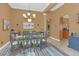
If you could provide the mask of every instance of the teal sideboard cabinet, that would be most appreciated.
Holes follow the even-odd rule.
[[[70,36],[69,40],[68,44],[69,42],[68,47],[73,49],[79,51],[79,37],[75,36]]]

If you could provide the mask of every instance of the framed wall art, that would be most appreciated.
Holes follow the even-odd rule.
[[[23,29],[34,29],[34,23],[32,22],[27,22],[23,23]]]
[[[9,25],[9,20],[4,18],[3,21],[3,28],[4,32],[5,30],[9,30],[10,24]]]

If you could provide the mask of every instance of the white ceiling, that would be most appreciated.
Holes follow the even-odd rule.
[[[63,3],[59,3],[54,6],[56,7],[51,8],[51,11],[53,11],[59,8],[63,5],[65,4]]]
[[[12,8],[21,9],[30,10],[28,9],[35,11],[44,11],[48,6],[49,5],[51,4],[49,3],[9,3],[9,4]],[[52,3],[52,6],[51,11],[53,11],[57,9],[63,5],[65,3]]]
[[[9,3],[9,4],[12,8],[23,9],[29,10],[29,6],[30,8],[30,10],[38,11],[42,11],[50,4],[48,3]]]

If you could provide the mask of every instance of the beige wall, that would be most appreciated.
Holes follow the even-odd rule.
[[[16,30],[23,31],[23,27],[22,27],[24,22],[27,22],[27,18],[26,20],[22,15],[23,13],[27,13],[27,11],[25,10],[16,9],[12,9],[11,13],[12,11],[11,15],[13,16],[11,17],[12,21],[12,28]],[[30,13],[36,13],[36,17],[33,21],[35,25],[35,26],[34,30],[37,31],[42,31],[43,29],[43,16],[41,12],[37,12],[33,11]],[[19,26],[16,25],[19,24]],[[39,24],[39,26],[36,25]]]
[[[3,18],[7,18],[5,19],[10,20],[10,8],[8,4],[6,4],[2,3],[2,5],[0,2],[0,47],[5,44],[8,40],[9,38],[8,33],[9,35],[9,30],[7,31],[3,31]]]
[[[79,25],[76,20],[76,14],[79,13],[79,4],[75,3],[77,4],[71,3],[68,4],[64,4],[63,6],[56,10],[51,12],[50,11],[50,15],[49,13],[50,17],[52,17],[51,27],[52,25],[51,32],[51,36],[53,36],[55,38],[59,39],[59,23],[60,17],[64,16],[65,15],[69,15],[70,19],[69,17],[69,25],[70,33],[73,32],[77,32],[79,36]]]

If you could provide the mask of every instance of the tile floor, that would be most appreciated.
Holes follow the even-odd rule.
[[[57,41],[50,38],[49,37],[48,42],[49,42],[59,49],[60,50],[71,56],[79,56],[79,52],[73,49],[68,47],[68,39],[66,39],[62,41]]]

